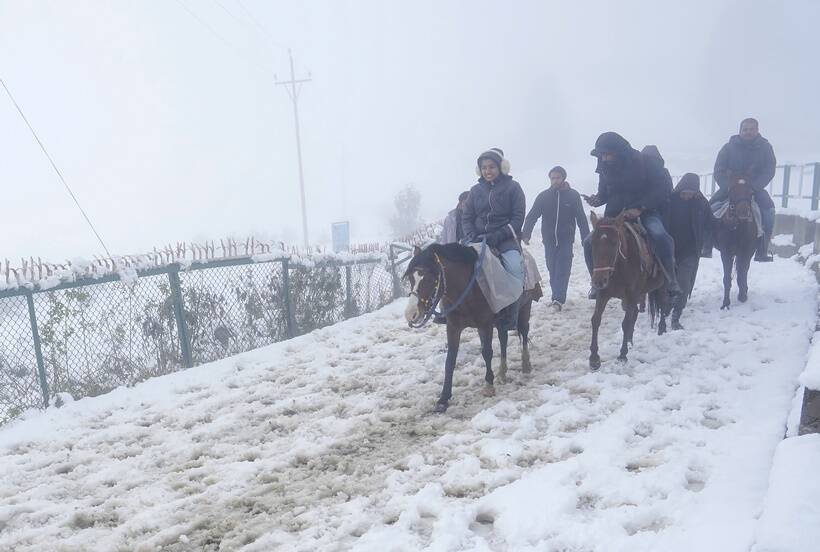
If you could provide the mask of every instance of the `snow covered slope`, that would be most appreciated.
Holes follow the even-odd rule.
[[[483,370],[476,333],[468,332],[460,353],[450,409],[441,417],[430,413],[441,387],[445,351],[443,328],[408,329],[400,301],[380,311],[270,347],[30,416],[0,431],[0,550],[245,550],[407,550],[748,551],[754,542],[756,518],[762,509],[775,448],[783,435],[798,375],[803,368],[816,314],[816,285],[810,273],[789,259],[752,267],[750,301],[722,313],[719,258],[703,262],[694,297],[682,321],[687,330],[657,337],[641,316],[628,364],[616,363],[622,310],[614,303],[605,316],[601,334],[602,370],[591,374],[587,366],[591,304],[584,298],[588,282],[580,252],[576,253],[569,303],[563,313],[548,315],[545,300],[533,309],[533,375],[520,374],[518,344],[511,344],[510,379],[492,399],[481,396]]]

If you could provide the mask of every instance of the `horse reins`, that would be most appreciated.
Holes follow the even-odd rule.
[[[627,259],[622,249],[622,245],[621,234],[619,230],[616,226],[606,225],[600,225],[595,229],[599,228],[610,229],[614,230],[618,240],[618,246],[613,259],[610,266],[604,267],[594,267],[592,272],[604,272],[602,271],[613,272],[615,269],[615,265],[617,261],[619,254],[623,259]]]
[[[477,260],[473,268],[470,280],[465,288],[453,304],[439,311],[435,310],[439,303],[446,295],[446,278],[443,264],[437,254],[434,254],[435,259],[438,266],[438,273],[434,290],[433,297],[429,302],[430,306],[425,310],[423,318],[417,323],[409,322],[410,327],[419,328],[427,324],[433,316],[445,316],[460,306],[466,298],[475,285],[481,265],[485,256],[487,246],[486,239],[482,239],[481,249]],[[427,304],[429,300],[423,300],[415,291],[411,291],[409,295],[415,295],[420,304]]]

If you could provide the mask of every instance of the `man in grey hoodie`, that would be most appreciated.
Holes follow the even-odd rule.
[[[550,285],[552,293],[552,308],[556,311],[560,311],[565,303],[572,262],[576,225],[580,232],[582,241],[590,231],[579,193],[570,187],[566,179],[567,174],[563,167],[557,166],[549,171],[550,187],[539,194],[536,198],[531,209],[525,219],[522,234],[524,243],[529,244],[534,226],[537,220],[541,218],[541,230],[547,268],[550,278]]]

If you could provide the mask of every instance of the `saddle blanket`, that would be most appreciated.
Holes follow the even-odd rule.
[[[488,250],[483,259],[477,279],[478,284],[492,310],[496,314],[516,301],[522,295],[523,289],[522,283],[505,269],[500,258]],[[480,255],[481,244],[470,244]]]
[[[715,218],[719,220],[722,218],[731,205],[728,199],[723,201],[719,201],[711,205],[712,211]],[[753,218],[756,225],[757,231],[757,237],[763,236],[762,218],[760,209],[756,201],[751,202]]]

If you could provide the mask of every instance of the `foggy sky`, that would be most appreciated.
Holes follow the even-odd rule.
[[[0,73],[113,252],[135,254],[169,242],[254,234],[300,243],[299,195],[291,102],[273,78],[288,76],[286,47],[293,48],[298,77],[313,76],[299,96],[311,241],[328,240],[331,222],[350,219],[353,241],[386,240],[392,196],[408,182],[421,190],[423,219],[440,218],[475,180],[475,157],[487,147],[503,147],[530,201],[544,187],[548,168],[564,164],[575,187],[589,191],[594,184],[594,161],[588,154],[599,132],[616,129],[635,145],[657,144],[673,174],[710,171],[716,152],[746,116],[756,116],[781,162],[820,162],[820,107],[817,103],[820,2],[796,1],[597,2],[383,1],[266,2],[251,0],[180,0],[67,2],[0,0]],[[55,260],[101,253],[101,249],[7,97],[0,90],[0,182],[3,188],[0,257],[40,256]],[[267,30],[261,31],[241,5]]]

